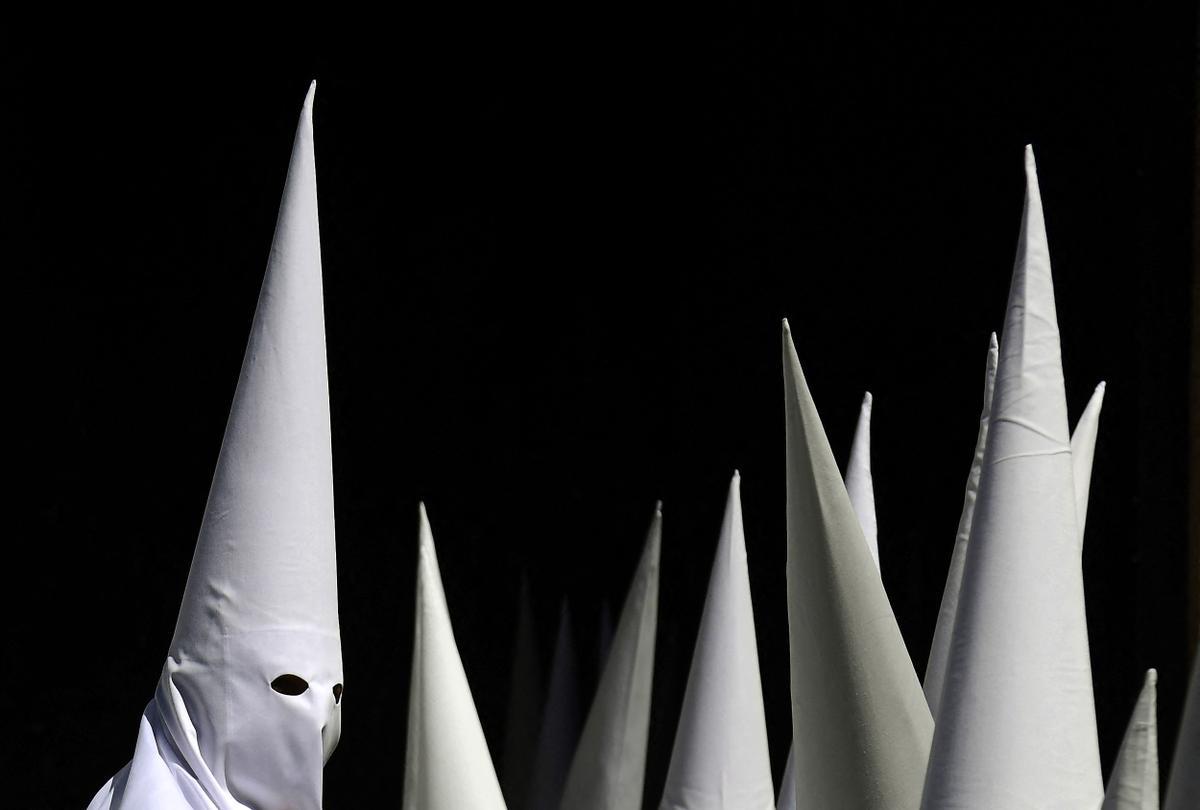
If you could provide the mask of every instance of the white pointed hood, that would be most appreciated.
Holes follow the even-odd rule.
[[[618,625],[583,732],[568,774],[561,804],[562,810],[641,810],[642,806],[654,666],[657,620],[662,515],[660,504],[655,510],[642,555],[623,607]]]
[[[1146,672],[1145,680],[1122,741],[1108,785],[1101,810],[1159,810],[1159,772],[1157,738],[1157,724],[1156,671],[1152,668]]]
[[[338,617],[329,408],[312,119],[313,83],[300,116],[267,267],[174,634],[157,692],[143,719],[142,735],[153,734],[155,744],[140,740],[134,762],[93,800],[93,807],[117,807],[320,808],[323,765],[339,737],[342,670]]]
[[[877,538],[877,525],[870,456],[871,438],[871,418],[873,399],[871,392],[865,392],[851,447],[845,479],[847,492],[877,569],[880,565]],[[777,810],[795,810],[796,804],[795,787],[795,753],[793,744],[789,749],[777,800]]]
[[[523,574],[520,587],[516,635],[514,641],[501,776],[502,787],[507,803],[516,809],[525,807],[540,723],[542,691],[540,667],[532,603],[528,578]]]
[[[1103,797],[1096,732],[1073,476],[1056,313],[1047,242],[1032,150],[1027,148],[1025,207],[996,378],[990,426],[961,589],[923,800],[924,808],[997,807],[1013,808],[1096,807]]]
[[[932,716],[936,722],[938,716],[950,645],[961,585],[963,568],[966,558],[982,466],[987,441],[999,347],[996,335],[991,333],[987,355],[982,408],[974,453],[965,489],[963,504],[928,661],[923,686]]]
[[[1102,381],[1096,387],[1072,434],[1070,443],[1073,463],[1073,476],[1075,492],[1080,547],[1082,548],[1089,498],[1091,477],[1101,411],[1105,392],[1106,384]]]
[[[870,457],[872,398],[871,392],[865,392],[850,451],[845,478],[846,489],[877,569],[880,567],[877,534],[877,524]]]
[[[1193,660],[1191,675],[1172,762],[1163,810],[1194,810],[1200,806],[1200,764],[1200,648],[1198,648]]]
[[[729,488],[728,499],[661,803],[661,810],[774,810],[774,789],[770,766],[740,500],[740,476],[735,472]]]
[[[403,802],[404,810],[505,810],[505,804],[454,637],[429,523],[423,503],[420,507],[419,544],[412,674],[410,688]]]
[[[787,454],[787,580],[796,782],[802,794],[801,807],[914,808],[918,804],[933,723],[912,664],[836,464],[797,357],[787,322],[783,323],[783,350]]]
[[[579,736],[581,723],[579,702],[578,665],[569,606],[564,598],[560,611],[560,618],[546,699],[543,710],[526,806],[530,810],[558,810],[567,774]]]

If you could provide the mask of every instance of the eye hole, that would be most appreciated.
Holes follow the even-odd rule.
[[[335,704],[339,704],[343,693],[343,685],[340,683],[333,685],[332,689],[335,700]]]
[[[279,676],[271,682],[271,688],[282,694],[292,696],[297,696],[303,694],[308,688],[308,683],[302,678],[293,674],[284,674]]]

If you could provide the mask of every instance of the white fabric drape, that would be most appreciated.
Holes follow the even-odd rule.
[[[219,808],[223,810],[286,808],[317,810],[322,803],[322,768],[339,739],[342,669],[338,618],[331,451],[312,116],[315,82],[309,89],[298,124],[267,267],[174,634],[155,695],[143,715],[133,760],[95,796],[90,809]],[[280,692],[271,685],[284,675],[293,677]]]

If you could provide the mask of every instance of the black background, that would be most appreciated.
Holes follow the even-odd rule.
[[[458,643],[495,760],[500,763],[518,582],[525,569],[533,585],[545,664],[561,597],[569,596],[589,682],[601,601],[618,611],[655,498],[664,499],[663,586],[645,805],[658,804],[729,478],[740,468],[763,684],[776,779],[789,743],[780,318],[787,315],[835,452],[844,460],[863,390],[875,393],[874,466],[884,580],[917,669],[923,672],[975,436],[988,331],[1000,328],[1022,204],[1022,145],[1035,144],[1055,275],[1072,421],[1100,379],[1108,380],[1083,561],[1104,768],[1109,769],[1146,666],[1160,668],[1160,755],[1169,763],[1189,653],[1185,624],[1185,496],[1195,18],[1190,2],[1149,12],[1121,3],[1080,16],[1041,11],[959,19],[890,7],[868,13],[826,8],[653,19],[598,9],[446,23],[360,20],[356,37],[329,42],[320,19],[301,33],[253,40],[20,42],[6,56],[5,247],[16,398],[17,554],[12,566],[16,727],[5,792],[21,807],[80,807],[132,754],[139,713],[153,691],[177,610],[269,246],[294,126],[309,78],[317,78],[315,124],[326,299],[346,687],[343,743],[325,771],[328,807],[399,804],[410,655],[417,498],[429,506]]]

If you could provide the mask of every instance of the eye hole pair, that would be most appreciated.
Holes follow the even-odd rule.
[[[308,682],[295,674],[283,674],[274,679],[270,684],[272,689],[278,693],[290,696],[299,696],[308,690],[309,686]],[[343,685],[339,683],[334,685],[332,689],[335,700],[335,704],[339,704],[343,693]]]

